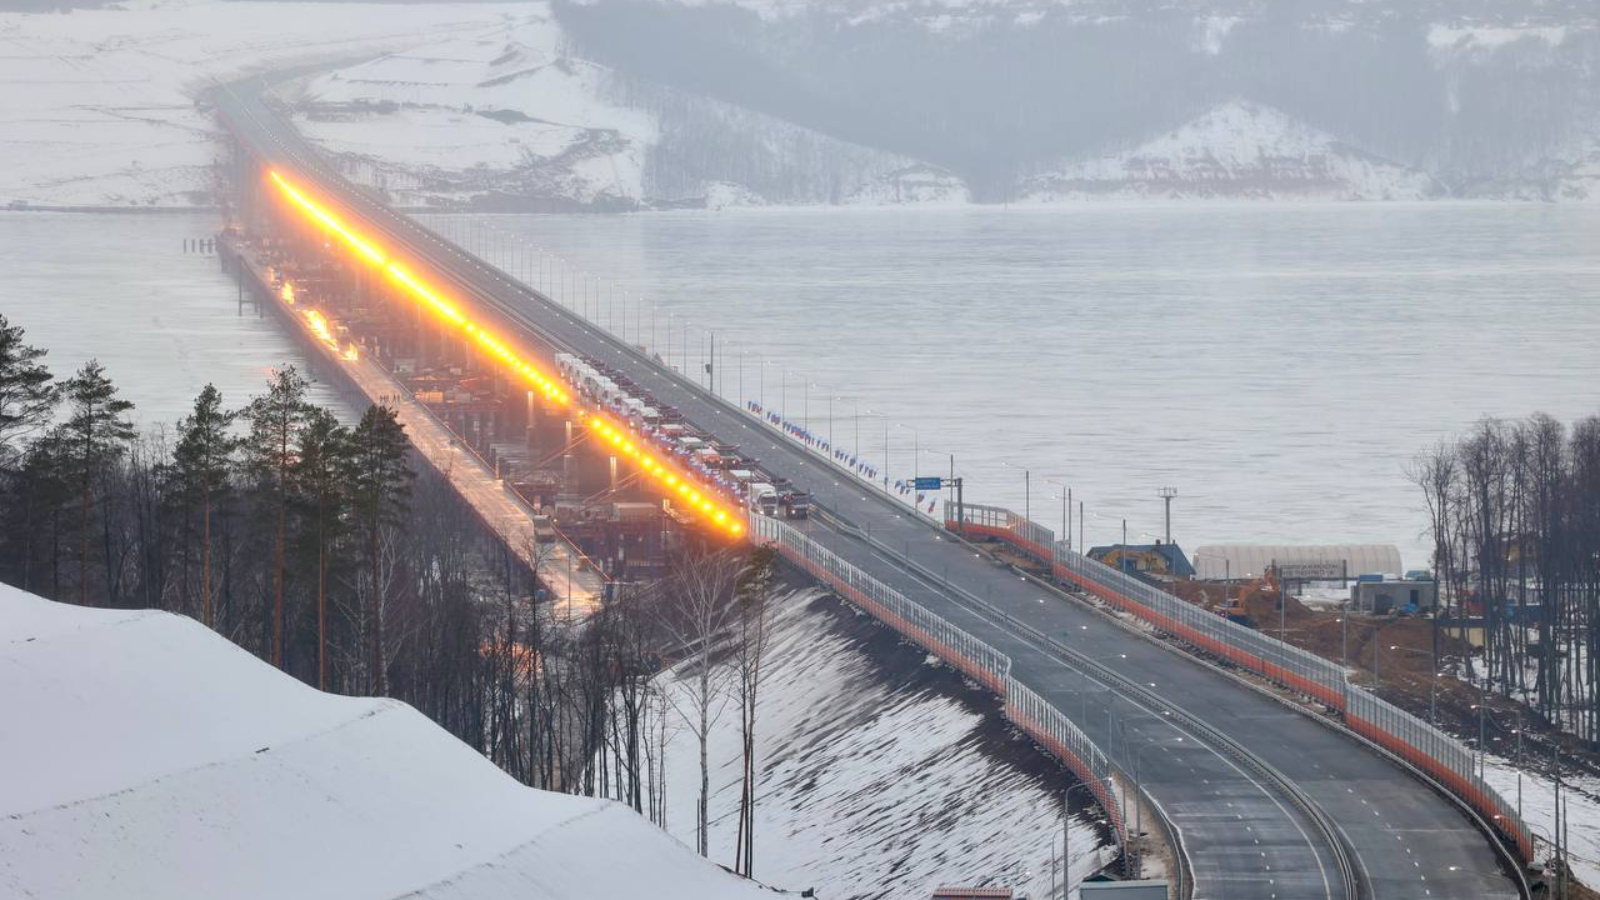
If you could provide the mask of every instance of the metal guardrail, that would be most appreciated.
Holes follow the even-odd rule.
[[[1126,809],[1112,788],[1112,775],[1121,771],[1093,741],[1061,712],[1011,675],[1011,658],[854,566],[790,525],[769,517],[753,514],[748,518],[751,539],[772,545],[783,556],[838,592],[841,596],[997,693],[1003,699],[1005,715],[1075,772],[1105,810],[1120,845],[1129,853]]]
[[[1190,604],[1139,579],[1070,550],[1062,542],[1040,543],[1042,528],[1003,508],[966,502],[963,506],[964,519],[957,521],[955,504],[945,503],[946,528],[1006,541],[1049,566],[1056,576],[1182,640],[1339,710],[1350,728],[1436,780],[1484,818],[1486,822],[1515,846],[1524,864],[1535,861],[1531,831],[1511,806],[1477,772],[1472,752],[1455,739],[1417,717],[1348,682],[1344,669],[1333,662]]]

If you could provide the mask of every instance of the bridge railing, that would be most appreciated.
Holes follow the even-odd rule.
[[[1415,716],[1349,683],[1343,666],[1187,602],[1140,579],[1068,549],[1063,542],[1055,542],[1045,551],[1029,538],[1041,529],[1002,507],[946,503],[946,529],[1005,541],[1050,567],[1052,574],[1063,583],[1073,585],[1181,640],[1339,710],[1351,728],[1437,780],[1473,808],[1516,846],[1524,862],[1534,861],[1531,832],[1515,811],[1478,773],[1470,750],[1458,741]]]
[[[774,546],[782,556],[839,593],[842,597],[995,692],[1003,699],[1005,716],[1074,771],[1105,809],[1120,845],[1128,847],[1125,810],[1111,783],[1116,767],[1107,755],[1058,709],[1013,677],[1009,657],[851,564],[795,528],[773,518],[753,513],[748,519],[751,539]]]

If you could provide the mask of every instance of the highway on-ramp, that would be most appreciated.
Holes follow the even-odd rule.
[[[805,524],[807,536],[1011,657],[1014,677],[1066,714],[1127,771],[1138,773],[1141,786],[1179,833],[1198,897],[1238,900],[1377,898],[1510,898],[1519,895],[1487,837],[1448,799],[1363,743],[1200,661],[1157,643],[971,549],[904,505],[485,262],[464,252],[340,177],[263,98],[260,84],[239,84],[214,92],[219,110],[237,139],[263,163],[294,173],[391,247],[462,291],[462,299],[548,352],[571,351],[612,365],[698,426],[760,458],[763,467],[810,492],[825,514]],[[1101,667],[1116,677],[1083,673]]]

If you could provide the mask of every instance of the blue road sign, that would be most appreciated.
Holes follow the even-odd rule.
[[[942,489],[943,483],[942,477],[918,477],[914,479],[913,485],[915,490],[937,490]]]

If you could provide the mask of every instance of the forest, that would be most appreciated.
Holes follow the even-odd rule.
[[[1450,619],[1463,630],[1480,618],[1484,637],[1481,658],[1469,661],[1471,678],[1495,692],[1528,704],[1547,720],[1592,744],[1600,738],[1600,673],[1596,652],[1600,647],[1600,416],[1591,416],[1569,426],[1542,412],[1520,421],[1483,419],[1466,435],[1443,441],[1419,456],[1407,472],[1425,499],[1436,571],[1450,606]]]
[[[48,369],[45,350],[28,344],[23,330],[0,315],[0,581],[53,600],[93,607],[160,609],[188,616],[307,685],[342,694],[392,697],[409,703],[528,786],[619,799],[659,824],[667,813],[663,746],[679,734],[699,743],[700,781],[682,794],[697,807],[699,852],[707,856],[708,738],[721,713],[738,714],[745,755],[740,837],[731,862],[739,872],[752,871],[756,704],[775,586],[771,551],[687,545],[665,578],[617,587],[581,622],[555,615],[537,574],[549,548],[528,537],[531,567],[502,543],[436,473],[417,462],[393,410],[370,405],[353,425],[306,400],[307,379],[290,365],[276,370],[262,392],[235,409],[209,384],[170,433],[137,434],[112,377],[94,360],[63,380]],[[675,663],[687,667],[677,689],[660,688],[655,673]]]

